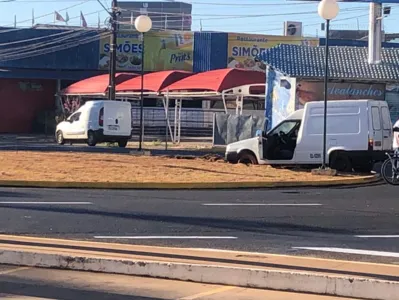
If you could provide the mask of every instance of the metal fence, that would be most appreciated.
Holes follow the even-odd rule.
[[[223,113],[225,110],[218,109],[186,108],[182,108],[180,117],[181,127],[181,137],[197,137],[212,138],[213,134],[213,129],[214,113]],[[144,124],[144,138],[159,138],[163,140],[166,138],[166,130],[167,126],[165,110],[162,106],[155,108],[144,108],[143,118]],[[138,135],[140,127],[140,107],[132,107],[132,121],[133,135]],[[172,133],[175,132],[176,123],[175,122],[175,116],[176,112],[174,108],[170,108],[168,112],[169,124],[171,125]],[[255,115],[260,116],[264,115],[264,111],[250,111],[248,110],[243,112],[246,115]],[[231,110],[230,113],[234,114],[236,110]]]

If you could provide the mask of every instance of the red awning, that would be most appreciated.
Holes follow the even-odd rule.
[[[106,93],[108,88],[109,82],[109,74],[100,75],[88,78],[75,83],[66,88],[62,92],[62,94],[101,94]],[[138,74],[130,73],[116,73],[116,84],[119,84],[133,78],[138,76]]]
[[[149,92],[158,92],[162,90],[166,87],[180,80],[188,77],[192,75],[190,72],[177,70],[171,71],[163,71],[151,73],[144,75],[144,91]],[[126,81],[116,86],[116,92],[136,92],[141,91],[141,76],[131,79]]]
[[[210,91],[219,92],[243,85],[254,84],[263,84],[266,80],[265,73],[257,71],[241,69],[236,68],[234,69],[222,69],[199,73],[174,83],[167,87],[171,91]]]

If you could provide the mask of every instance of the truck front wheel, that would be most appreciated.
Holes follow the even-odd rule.
[[[247,151],[245,151],[239,154],[239,156],[238,163],[242,164],[246,164],[247,165],[252,164],[254,165],[258,164],[257,160],[254,154],[251,153]]]

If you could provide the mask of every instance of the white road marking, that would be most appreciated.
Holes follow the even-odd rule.
[[[370,250],[353,249],[341,248],[318,247],[294,247],[291,249],[302,250],[321,251],[326,252],[330,252],[348,254],[366,255],[369,256],[392,257],[399,258],[399,253],[393,252],[376,251]]]
[[[354,237],[361,238],[399,238],[399,235],[357,235]]]
[[[99,239],[138,239],[136,240],[145,239],[237,239],[237,237],[229,236],[94,236],[94,238]]]
[[[19,268],[9,269],[11,270],[0,271],[0,275],[5,275],[21,271],[30,269],[33,267],[17,267]]]
[[[316,203],[307,203],[299,204],[291,203],[293,204],[287,203],[206,203],[201,205],[206,206],[322,206],[322,204]]]
[[[39,298],[35,297],[25,296],[10,294],[1,294],[1,299],[6,300],[58,300],[54,298],[45,298],[41,297]]]
[[[0,204],[13,204],[28,205],[26,204],[33,205],[91,205],[94,203],[90,202],[25,202],[19,201],[21,202],[15,201],[0,201]]]
[[[217,288],[206,292],[199,293],[194,295],[181,298],[178,300],[193,300],[205,297],[205,296],[209,296],[225,292],[231,290],[235,289],[238,287],[226,286],[224,287]]]

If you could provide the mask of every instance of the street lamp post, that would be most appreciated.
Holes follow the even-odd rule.
[[[151,18],[146,15],[142,15],[138,17],[137,17],[134,24],[137,31],[141,33],[141,87],[140,110],[140,121],[139,144],[139,149],[137,150],[141,151],[142,149],[143,135],[143,118],[144,96],[144,37],[145,33],[151,30],[152,26],[152,22]]]
[[[336,0],[322,0],[318,6],[318,13],[326,22],[326,28],[325,51],[325,59],[324,82],[324,120],[323,129],[324,127],[323,134],[323,158],[322,169],[326,169],[326,151],[327,143],[326,141],[327,137],[327,112],[328,90],[328,86],[329,58],[329,31],[330,21],[336,18],[339,12],[339,7]]]
[[[118,19],[118,15],[117,8],[118,4],[117,0],[113,0],[112,2],[111,23],[112,33],[111,37],[110,50],[110,62],[109,83],[108,96],[109,100],[116,100],[115,90],[116,86],[116,60],[117,54],[116,56],[117,46],[117,42],[118,22],[117,24]]]

